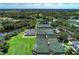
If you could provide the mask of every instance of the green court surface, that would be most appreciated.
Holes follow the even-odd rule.
[[[63,46],[62,46],[60,42],[59,44],[59,42],[54,31],[54,28],[50,28],[52,27],[48,25],[50,24],[39,24],[37,27],[37,35],[38,33],[36,43],[34,49],[37,54],[65,54],[65,50]],[[50,42],[50,44],[47,43]],[[47,34],[47,38],[46,36]]]
[[[45,53],[49,53],[49,50],[47,49],[49,49],[47,44],[47,40],[42,36],[39,37],[38,35],[35,46],[35,51],[38,53],[42,53],[40,54]]]
[[[48,40],[50,43],[50,45],[48,47],[47,41],[42,35],[41,37],[37,37],[36,45],[35,46],[35,51],[38,53],[42,53],[40,54],[45,53],[49,53],[51,51],[55,54],[64,54],[65,52],[64,47],[59,43],[57,38],[48,38]]]

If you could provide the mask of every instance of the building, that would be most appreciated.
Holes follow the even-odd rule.
[[[79,54],[79,41],[72,41],[72,46],[71,46],[75,53],[76,51],[76,54]]]

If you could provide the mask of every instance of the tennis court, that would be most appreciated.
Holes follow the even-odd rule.
[[[34,49],[35,53],[38,54],[65,54],[65,52],[64,48],[61,44],[60,42],[59,44],[59,42],[54,31],[49,24],[38,24],[37,27],[36,32],[37,30],[37,36],[36,40],[37,38],[36,43]],[[46,36],[47,36],[47,37],[46,38]]]

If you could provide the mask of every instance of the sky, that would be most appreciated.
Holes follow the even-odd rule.
[[[0,3],[79,3],[79,0],[0,0]]]
[[[79,3],[0,3],[0,9],[79,9]]]

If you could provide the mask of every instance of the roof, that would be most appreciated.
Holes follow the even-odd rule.
[[[0,37],[4,36],[3,35],[3,33],[0,33]]]
[[[79,41],[72,41],[72,44],[79,45]]]
[[[79,41],[72,41],[72,48],[75,52],[79,54]]]
[[[35,29],[29,29],[23,34],[26,36],[34,36],[36,32]]]

